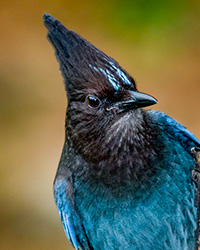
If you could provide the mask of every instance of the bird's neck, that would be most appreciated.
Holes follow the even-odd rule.
[[[157,135],[158,137],[159,132],[153,129],[150,125],[147,118],[145,111],[140,111],[137,115],[132,113],[128,113],[116,122],[108,131],[105,139],[105,143],[102,152],[103,156],[107,156],[100,161],[98,165],[99,169],[99,174],[109,186],[111,178],[117,185],[125,185],[131,183],[132,186],[133,181],[136,186],[141,186],[141,181],[144,182],[150,178],[156,171],[155,166],[155,162],[158,154],[157,150],[157,146],[155,143]]]
[[[149,176],[154,174],[156,170],[154,168],[157,155],[157,147],[155,144],[159,132],[150,126],[147,115],[142,109],[137,115],[130,112],[124,115],[111,126],[103,136],[103,140],[97,140],[97,145],[91,148],[88,155],[82,155],[81,152],[78,152],[82,158],[87,164],[83,164],[87,181],[89,179],[102,182],[107,185],[111,185],[111,178],[112,180],[112,184],[117,185],[125,185],[134,181],[135,185],[140,185],[141,181],[149,179]],[[69,142],[75,150],[77,146],[68,138]]]

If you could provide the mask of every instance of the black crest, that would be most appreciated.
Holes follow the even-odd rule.
[[[101,85],[100,87],[104,89],[105,87],[112,89],[116,92],[120,90],[121,86],[125,85],[130,88],[136,90],[135,83],[131,76],[123,69],[119,65],[114,59],[108,56],[104,53],[98,49],[86,40],[77,34],[73,31],[66,28],[57,20],[51,16],[45,13],[44,18],[44,23],[48,30],[48,37],[50,41],[55,49],[56,55],[58,60],[60,64],[60,68],[64,78],[65,82],[66,90],[68,94],[68,98],[73,98],[72,96],[75,88],[77,91],[78,89],[82,90],[85,87],[89,88],[91,83],[91,88],[94,83]]]

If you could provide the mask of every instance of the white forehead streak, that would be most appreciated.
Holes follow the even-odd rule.
[[[118,91],[120,87],[119,86],[117,83],[117,81],[113,75],[108,71],[110,70],[106,70],[106,71],[101,68],[96,68],[98,67],[93,66],[90,64],[88,65],[92,68],[97,72],[99,72],[99,71],[103,73],[112,85],[116,91]]]
[[[118,68],[115,66],[113,62],[110,62],[110,63],[115,70],[116,70],[116,74],[128,85],[131,85],[131,82],[130,81],[124,73],[125,72],[123,72]]]

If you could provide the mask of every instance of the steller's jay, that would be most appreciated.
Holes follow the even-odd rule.
[[[144,110],[140,108],[157,103],[156,99],[149,95],[137,91],[134,79],[112,58],[106,55],[76,33],[65,28],[60,22],[49,15],[44,14],[44,23],[48,30],[48,37],[54,48],[64,80],[68,101],[68,106],[66,114],[66,136],[64,146],[54,184],[54,196],[63,225],[65,233],[75,249],[90,250],[189,250],[194,249],[195,243],[194,232],[196,228],[197,211],[194,202],[194,184],[191,178],[191,172],[194,166],[191,148],[200,145],[196,137],[183,126],[173,119],[161,112],[153,110]]]

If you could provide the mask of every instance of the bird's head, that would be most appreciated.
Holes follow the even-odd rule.
[[[157,103],[156,99],[149,95],[137,91],[136,85],[134,79],[112,58],[108,56],[77,34],[63,26],[60,22],[49,15],[45,13],[44,18],[44,23],[48,30],[48,37],[54,48],[64,80],[68,99],[68,104],[66,126],[67,137],[71,140],[77,149],[87,158],[91,158],[91,160],[98,160],[105,157],[109,150],[114,150],[119,141],[128,130],[133,128],[137,129],[141,123],[141,107],[145,107]],[[134,139],[133,130],[129,135]]]

